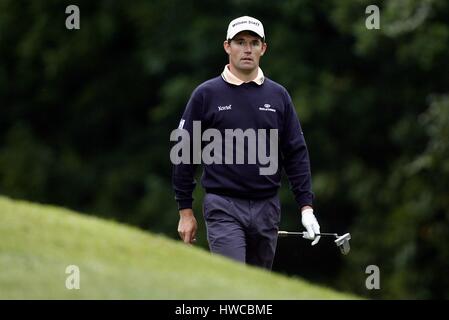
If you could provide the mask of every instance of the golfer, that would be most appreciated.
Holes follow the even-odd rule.
[[[315,245],[319,240],[320,227],[315,217],[312,205],[314,196],[311,189],[311,175],[308,152],[302,129],[290,96],[285,88],[265,76],[259,65],[260,59],[268,50],[262,22],[248,15],[231,20],[223,46],[230,60],[220,75],[201,84],[193,91],[178,126],[194,137],[194,123],[201,124],[201,133],[209,129],[215,139],[222,137],[223,148],[215,148],[214,162],[203,163],[203,172],[201,183],[206,192],[203,203],[203,213],[206,225],[208,242],[211,252],[245,263],[268,269],[272,268],[276,248],[279,224],[281,216],[281,205],[277,194],[281,183],[281,169],[285,170],[301,216],[301,221],[307,232],[306,237]],[[172,181],[180,216],[178,232],[182,240],[189,245],[196,241],[197,223],[192,207],[192,193],[196,184],[194,179],[195,163],[173,164]],[[231,150],[226,144],[231,140],[226,136],[229,132],[252,133],[245,136],[246,144],[236,143]],[[267,159],[259,156],[255,159],[255,151],[270,154],[272,172],[261,170],[267,166]],[[236,161],[243,154],[246,162]],[[230,149],[232,158],[223,154]]]

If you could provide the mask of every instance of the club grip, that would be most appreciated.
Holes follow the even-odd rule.
[[[306,233],[304,232],[294,232],[282,231],[278,231],[278,236],[281,237],[296,236],[300,235],[298,236],[302,236]]]

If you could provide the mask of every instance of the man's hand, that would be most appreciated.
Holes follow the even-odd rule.
[[[315,216],[314,216],[312,207],[308,206],[302,208],[302,218],[301,220],[303,225],[306,229],[307,230],[307,234],[303,236],[305,238],[310,240],[314,240],[311,245],[313,246],[318,243],[319,239],[320,241],[320,236],[315,236],[315,234],[320,233],[320,227]]]
[[[190,209],[183,209],[179,211],[180,217],[180,218],[178,226],[178,232],[182,240],[187,244],[193,244],[196,240],[197,222],[192,209],[188,208]]]

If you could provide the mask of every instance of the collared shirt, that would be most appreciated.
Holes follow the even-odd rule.
[[[240,79],[231,72],[229,68],[229,64],[225,66],[223,71],[221,75],[223,79],[224,80],[229,83],[238,86],[246,82]],[[256,77],[252,82],[254,82],[259,85],[262,85],[265,79],[264,75],[260,67],[258,67],[258,73]]]

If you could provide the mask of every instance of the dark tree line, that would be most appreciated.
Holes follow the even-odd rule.
[[[338,232],[350,231],[353,236],[351,254],[343,258],[322,240],[319,247],[311,249],[308,242],[286,241],[279,243],[276,271],[300,275],[344,290],[381,298],[448,298],[449,236],[449,76],[449,4],[443,0],[411,1],[277,1],[78,1],[81,15],[81,29],[68,31],[65,27],[67,1],[46,0],[34,1],[0,0],[0,193],[11,197],[60,205],[134,225],[175,238],[178,216],[171,187],[170,133],[176,126],[192,90],[203,81],[219,74],[227,60],[222,47],[228,21],[239,15],[252,15],[263,21],[266,29],[268,50],[261,63],[265,74],[286,87],[292,96],[307,139],[311,158],[316,211],[323,229]],[[283,209],[282,227],[297,231],[301,222],[285,177],[281,193]],[[366,266],[378,265],[381,273],[381,291],[365,289]],[[380,9],[380,30],[367,30],[365,7],[376,3]],[[198,186],[195,192],[195,211],[200,218],[203,192]],[[199,245],[207,247],[204,225],[200,223]]]

